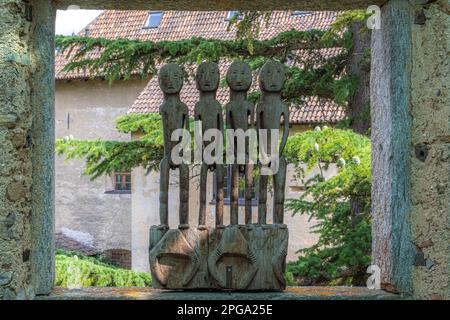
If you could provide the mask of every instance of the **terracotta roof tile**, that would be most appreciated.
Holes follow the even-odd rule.
[[[343,107],[337,105],[333,101],[316,97],[305,97],[304,102],[300,105],[290,107],[290,123],[297,124],[330,123],[334,123],[341,120],[345,117],[345,112]],[[163,101],[163,94],[159,87],[157,78],[155,76],[147,85],[135,101],[127,113],[136,113],[140,114],[155,113],[159,113],[159,107]],[[194,107],[199,98],[199,94],[195,84],[191,82],[185,83],[181,91],[181,99],[188,107],[191,115],[193,115]],[[217,100],[224,106],[229,100],[229,89],[220,87],[217,93]],[[221,73],[224,77],[226,67],[221,64]],[[254,80],[252,88],[254,90],[256,89]]]

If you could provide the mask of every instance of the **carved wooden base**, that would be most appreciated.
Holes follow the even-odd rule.
[[[285,289],[284,270],[288,244],[288,230],[285,225],[232,225],[224,228],[199,230],[193,227],[186,229],[160,229],[154,225],[150,230],[150,265],[154,288],[175,289],[207,289],[230,290],[265,290],[280,291]]]
[[[153,288],[182,289],[208,288],[209,283],[207,267],[208,245],[208,231],[191,228],[183,229],[159,229],[158,227],[152,226],[150,230],[150,252],[149,256],[151,273],[153,278]]]

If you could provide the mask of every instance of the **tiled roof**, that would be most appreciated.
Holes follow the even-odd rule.
[[[325,122],[334,123],[340,120],[345,116],[343,108],[337,105],[332,100],[320,99],[317,97],[305,97],[304,102],[299,106],[293,106],[290,110],[290,123],[323,123]],[[142,114],[159,112],[159,107],[163,101],[163,94],[159,87],[157,78],[155,77],[149,81],[145,88],[138,97],[128,112],[131,113],[138,113]],[[191,115],[193,115],[194,107],[199,98],[199,94],[195,84],[191,82],[185,83],[181,91],[181,99],[188,107]],[[217,100],[224,106],[229,100],[229,88],[220,87],[217,93]],[[229,63],[220,63],[220,74],[224,77]],[[253,81],[252,89],[255,90],[257,88],[256,81]]]
[[[227,30],[229,23],[226,19],[227,11],[165,11],[158,28],[147,29],[143,28],[149,13],[148,11],[120,11],[106,10],[87,27],[90,37],[100,37],[112,39],[122,38],[157,41],[166,40],[178,40],[190,38],[194,36],[206,38],[227,39],[232,39],[236,36],[234,28]],[[270,38],[281,32],[293,29],[301,30],[316,29],[325,30],[334,20],[339,12],[327,11],[318,11],[303,15],[292,15],[292,11],[278,11],[273,13],[267,25],[264,23],[261,29],[260,38],[265,39]],[[292,107],[290,123],[308,123],[335,122],[341,120],[344,116],[344,110],[332,102],[313,97],[309,97],[301,106]],[[139,96],[129,110],[129,113],[147,113],[158,112],[162,99],[162,95],[155,76]],[[81,71],[66,73],[61,71],[66,62],[65,58],[61,54],[56,55],[56,79],[89,78],[89,73]],[[187,104],[191,112],[199,96],[195,84],[191,82],[184,84],[181,94],[182,101]],[[228,89],[220,88],[218,92],[218,100],[224,105],[228,99]],[[339,48],[321,49],[323,56],[331,56],[339,53]],[[221,74],[223,79],[226,71],[227,63],[221,63]],[[85,34],[83,29],[79,34]]]
[[[63,233],[59,232],[54,234],[55,240],[55,248],[58,249],[63,249],[67,251],[76,251],[81,253],[85,255],[92,256],[97,254],[98,250],[97,250],[93,247],[82,243],[74,239],[69,237]]]
[[[80,36],[84,34],[84,30],[88,28],[90,37],[101,37],[109,39],[125,38],[129,39],[152,40],[156,41],[163,40],[173,40],[189,38],[193,36],[197,36],[206,38],[233,39],[235,34],[233,29],[227,31],[228,21],[226,21],[227,11],[165,11],[158,28],[143,28],[148,16],[149,11],[137,11],[129,10],[123,11],[111,10],[107,10],[102,13],[84,29],[80,32]],[[303,30],[314,29],[324,30],[333,22],[339,12],[332,11],[319,11],[306,15],[292,15],[292,11],[277,11],[272,14],[268,25],[264,24],[261,30],[261,38],[267,38],[272,37],[282,31],[293,29]]]
[[[122,38],[154,41],[187,39],[194,36],[206,38],[231,39],[235,38],[235,28],[227,29],[229,22],[225,20],[228,11],[165,11],[158,28],[143,28],[149,13],[148,11],[137,11],[129,10],[125,11],[105,10],[78,34],[83,36],[88,29],[89,36],[94,38],[99,37],[110,39]],[[268,25],[264,24],[261,30],[260,39],[270,38],[283,31],[294,29],[302,30],[315,29],[326,29],[334,20],[338,13],[331,11],[316,12],[303,16],[295,16],[289,11],[279,11],[273,13]],[[68,60],[61,54],[57,54],[55,63],[57,79],[80,78],[90,77],[87,72],[61,72]]]
[[[331,100],[323,99],[314,96],[310,96],[305,98],[305,102],[299,106],[295,106],[290,108],[290,123],[303,124],[328,123],[335,123],[341,120],[345,117],[345,111],[343,107],[339,106],[332,101]]]

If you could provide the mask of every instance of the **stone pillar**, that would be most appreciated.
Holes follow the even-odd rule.
[[[54,100],[54,40],[56,11],[53,1],[43,0],[33,0],[33,9],[32,32],[33,36],[30,42],[31,52],[32,77],[31,104],[33,121],[32,126],[32,139],[33,143],[32,164],[33,177],[32,198],[32,236],[31,265],[32,281],[37,294],[49,294],[53,285],[54,261],[54,245],[53,241],[54,227],[54,157],[55,153]]]
[[[415,255],[411,240],[411,222],[410,218],[411,204],[411,194],[410,190],[411,176],[410,154],[411,150],[411,114],[410,110],[411,98],[411,64],[412,60],[411,43],[411,26],[413,18],[413,11],[407,0],[391,0],[381,9],[381,29],[373,30],[372,39],[371,91],[372,147],[372,262],[380,267],[382,288],[408,294],[412,293],[411,270]]]
[[[37,293],[48,293],[52,287],[53,254],[51,246],[53,218],[53,159],[54,149],[53,138],[54,134],[53,119],[53,30],[54,12],[51,1],[40,0],[27,3],[20,0],[0,0],[0,254],[0,299],[20,299],[31,298]]]
[[[448,228],[450,219],[449,202],[449,108],[450,69],[447,52],[449,44],[450,8],[445,0],[426,5],[426,1],[410,1],[392,0],[381,9],[382,28],[373,32],[372,49],[371,103],[372,119],[372,165],[373,263],[380,266],[382,287],[418,298],[438,299],[449,298],[450,261]]]

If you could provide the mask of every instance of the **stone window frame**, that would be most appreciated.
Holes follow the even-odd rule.
[[[411,90],[412,36],[417,29],[412,30],[414,11],[414,6],[404,0],[364,0],[346,1],[329,0],[318,2],[307,0],[282,1],[274,0],[240,2],[243,10],[289,10],[303,8],[309,10],[336,10],[364,8],[375,4],[381,6],[381,30],[373,30],[372,45],[372,56],[377,55],[377,59],[372,60],[371,88],[372,130],[372,208],[373,222],[372,263],[381,266],[381,281],[384,287],[392,286],[393,290],[404,293],[412,293],[412,267],[414,263],[415,253],[411,236],[411,160],[414,154],[411,139],[412,126],[410,108]],[[31,180],[34,187],[27,203],[31,209],[31,219],[23,223],[31,225],[29,237],[31,245],[30,272],[16,276],[17,281],[29,282],[36,294],[49,294],[53,288],[54,258],[53,246],[54,206],[54,26],[56,9],[64,9],[74,4],[86,9],[144,10],[150,8],[157,10],[170,10],[188,8],[192,10],[227,10],[227,2],[198,0],[193,8],[190,1],[177,1],[175,5],[172,1],[150,0],[119,1],[115,0],[63,0],[55,1],[33,0],[34,9],[29,38],[12,40],[24,44],[23,50],[27,54],[13,52],[10,56],[18,67],[7,65],[18,69],[19,76],[29,79],[25,86],[29,89],[30,99],[22,102],[23,107],[31,113],[34,125],[29,129],[33,141],[30,162],[32,169]],[[16,25],[10,27],[11,34],[16,34]],[[9,90],[20,89],[19,83]],[[16,266],[22,270],[26,267]]]

